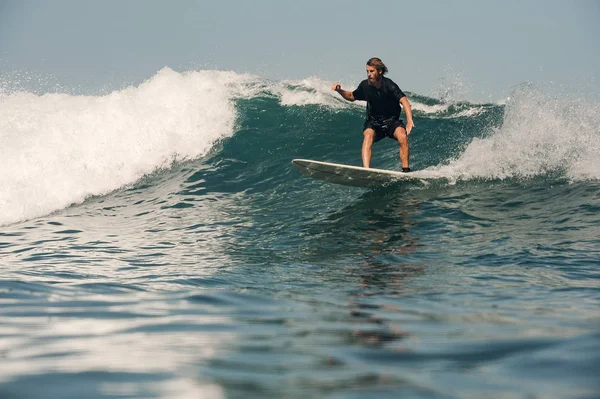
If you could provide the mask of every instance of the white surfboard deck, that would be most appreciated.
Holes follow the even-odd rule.
[[[394,182],[419,180],[425,183],[426,176],[420,176],[419,172],[411,172],[407,173],[389,170],[362,167],[333,163],[303,159],[294,159],[292,162],[293,166],[301,173],[307,176],[330,183],[361,187],[380,187]]]

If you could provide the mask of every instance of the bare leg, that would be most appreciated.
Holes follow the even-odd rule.
[[[398,126],[394,132],[394,136],[397,140],[399,144],[400,148],[399,152],[402,168],[409,168],[409,147],[407,134],[405,128]]]
[[[374,140],[375,132],[372,128],[368,128],[363,131],[364,137],[362,148],[362,155],[363,167],[368,168],[370,167],[370,163],[372,152],[372,147]]]

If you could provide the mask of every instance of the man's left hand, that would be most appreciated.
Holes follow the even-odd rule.
[[[413,122],[412,121],[408,121],[406,125],[406,131],[408,136],[411,132],[411,131],[415,126]]]

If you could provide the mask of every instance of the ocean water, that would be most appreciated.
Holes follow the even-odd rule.
[[[359,165],[364,103],[346,103],[330,90],[330,83],[315,77],[299,81],[273,81],[256,76],[217,71],[178,72],[165,68],[143,84],[96,96],[0,89],[0,398],[497,398],[600,398],[600,104],[588,99],[551,96],[532,85],[519,86],[502,105],[442,100],[409,92],[417,125],[411,136],[411,168],[427,171],[433,178],[426,183],[399,183],[373,190],[330,185],[300,175],[289,162],[298,157]],[[397,144],[388,139],[375,144],[372,167],[399,169]]]

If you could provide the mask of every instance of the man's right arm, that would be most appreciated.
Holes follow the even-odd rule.
[[[342,89],[340,84],[335,82],[332,86],[332,90],[336,91],[337,92],[345,99],[349,101],[356,101],[352,92]]]

